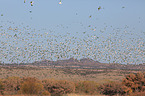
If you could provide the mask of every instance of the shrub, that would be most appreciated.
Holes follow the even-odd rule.
[[[121,90],[122,88],[121,94],[128,94],[132,93],[132,89],[124,85],[122,85]]]
[[[35,78],[29,77],[25,78],[23,78],[24,82],[22,83],[20,87],[20,91],[19,92],[23,94],[38,94],[43,90],[43,86],[41,82]]]
[[[4,85],[5,91],[6,91],[10,94],[16,94],[18,90],[19,92],[20,88],[20,85],[22,81],[22,79],[18,77],[9,77],[7,78],[2,80],[2,82]]]
[[[145,92],[134,92],[136,93],[132,93],[128,96],[145,96]]]
[[[122,95],[128,92],[129,91],[128,87],[124,86],[119,82],[109,82],[111,83],[106,83],[98,87],[100,88],[98,88],[102,94],[108,95],[113,96],[111,95],[121,94]]]
[[[97,93],[97,89],[98,85],[96,82],[92,81],[80,81],[75,84],[76,88],[76,93],[82,93],[85,94],[83,93],[88,94],[96,94]]]
[[[0,79],[0,94],[3,95],[4,87],[3,83],[2,83]]]
[[[145,74],[144,74],[140,72],[136,73],[138,74],[134,74],[132,73],[126,76],[125,79],[123,79],[122,83],[126,86],[132,89],[133,92],[137,92],[144,91],[145,89]]]
[[[52,96],[59,96],[63,94],[71,93],[75,92],[75,86],[73,82],[64,80],[56,80],[58,81],[49,79],[48,80],[44,80],[42,81],[45,89],[49,91],[50,92]]]
[[[42,90],[44,91],[41,91],[41,95],[46,96],[44,95],[51,96],[51,93],[46,90]]]

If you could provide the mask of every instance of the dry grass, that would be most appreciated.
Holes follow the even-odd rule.
[[[18,94],[20,95],[0,95],[1,96],[39,96],[37,95],[22,95]]]
[[[0,95],[1,96],[39,96],[37,95]]]
[[[62,95],[65,96],[106,96],[104,95],[91,95],[79,94],[72,93],[70,94]],[[39,96],[37,95],[24,95],[21,94],[17,95],[0,95],[1,96]]]
[[[68,94],[63,96],[106,96],[104,95],[87,95],[81,94],[83,95],[79,94]]]
[[[23,69],[17,68],[11,69],[13,68],[0,68],[0,78],[5,78],[14,76],[19,77],[35,77],[41,80],[46,79],[52,78],[58,80],[63,80],[80,81],[95,81],[99,83],[102,83],[110,81],[121,81],[125,76],[125,75],[129,73],[130,72],[128,72],[121,70],[108,70],[102,69],[104,70],[92,69],[94,70],[90,69],[82,69],[84,70],[80,69],[45,69],[47,68],[34,69],[34,68],[32,69],[28,68],[30,69],[25,68]]]
[[[94,81],[98,83],[96,84],[100,84],[113,81],[123,81],[121,80],[126,77],[124,76],[130,73],[135,73],[139,71],[123,70],[115,70],[97,69],[56,69],[40,68],[39,69],[33,68],[0,68],[0,79],[10,77],[16,76],[17,77],[35,77],[39,79],[40,80],[48,79],[61,80],[76,81]],[[67,94],[62,96],[106,96],[104,95],[99,95],[101,94],[95,95],[87,95],[80,93],[81,94],[77,94],[71,93],[73,94]],[[12,95],[15,96],[38,96],[36,95],[26,95],[22,94],[24,95]],[[7,96],[13,96],[11,95],[4,95]],[[135,94],[134,96],[136,96]]]

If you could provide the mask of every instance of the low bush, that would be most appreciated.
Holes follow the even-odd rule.
[[[98,88],[102,94],[107,95],[111,95],[109,96],[120,94],[120,95],[127,94],[127,91],[129,93],[133,91],[127,87],[121,84],[123,83],[119,82],[109,82],[111,83],[106,83],[98,87]]]
[[[73,82],[64,80],[57,80],[47,79],[49,80],[44,80],[42,81],[45,89],[49,91],[50,92],[52,96],[61,96],[63,94],[71,93],[75,92],[75,84]]]
[[[98,84],[96,82],[92,81],[80,81],[75,83],[76,89],[76,93],[89,94],[97,94],[98,93],[97,90]]]
[[[9,77],[7,78],[2,80],[3,86],[4,84],[5,91],[9,93],[10,94],[17,94],[17,93],[20,89],[20,85],[22,81],[22,79],[18,77]]]
[[[0,95],[1,95],[5,94],[3,93],[4,89],[4,86],[2,82],[1,81],[0,79]]]
[[[145,92],[133,92],[135,93],[132,93],[128,96],[145,96]]]
[[[42,84],[38,79],[30,77],[26,77],[28,78],[23,78],[23,83],[21,84],[19,93],[24,94],[39,94],[43,89],[43,85]]]
[[[139,73],[135,74],[132,73],[128,75],[123,79],[122,83],[126,86],[132,89],[133,92],[138,92],[145,91],[145,73],[137,72]]]
[[[45,96],[51,96],[51,93],[46,90],[43,90],[43,92],[42,90],[40,94],[43,96],[47,95]]]

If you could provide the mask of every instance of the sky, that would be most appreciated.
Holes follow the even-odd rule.
[[[11,63],[30,62],[37,61],[45,59],[55,60],[62,59],[66,59],[72,57],[74,57],[78,59],[83,58],[89,58],[105,63],[113,63],[134,64],[145,63],[145,39],[144,41],[145,33],[145,0],[61,0],[62,4],[59,4],[60,0],[33,0],[33,6],[30,5],[31,0],[26,0],[25,4],[23,0],[1,0],[0,7],[0,48],[1,52],[0,57],[0,61],[6,63]]]

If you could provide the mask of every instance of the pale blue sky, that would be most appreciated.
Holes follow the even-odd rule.
[[[58,5],[59,0],[45,0],[41,1],[37,0],[34,0],[34,6],[30,6],[30,1],[32,0],[26,0],[26,3],[23,2],[23,0],[1,0],[0,7],[0,13],[4,15],[4,16],[0,18],[0,19],[5,20],[12,20],[16,22],[21,22],[29,24],[31,24],[34,26],[40,27],[39,25],[48,27],[50,25],[64,24],[69,25],[67,24],[72,24],[75,22],[85,22],[89,23],[102,24],[106,23],[113,26],[114,25],[118,26],[126,24],[127,25],[131,25],[135,27],[138,26],[143,27],[143,25],[142,25],[145,20],[145,14],[144,9],[145,11],[145,5],[144,7],[145,1],[143,0],[108,0],[81,0],[62,0],[62,5]],[[102,8],[99,12],[97,9],[100,5]],[[89,19],[88,19],[91,14],[92,16],[91,20]],[[29,11],[33,11],[30,15]],[[141,24],[138,24],[139,21],[141,21]],[[32,20],[30,19],[32,16]],[[78,15],[75,14],[77,13]]]
[[[1,0],[0,5],[0,15],[4,15],[0,17],[0,26],[4,26],[3,27],[6,31],[10,26],[14,28],[17,27],[18,29],[22,29],[25,31],[22,26],[26,26],[28,25],[30,29],[30,31],[33,31],[33,29],[39,30],[41,31],[36,31],[34,32],[38,34],[52,31],[51,35],[58,35],[58,34],[62,36],[68,33],[69,33],[68,37],[72,37],[74,36],[78,38],[85,39],[83,38],[88,39],[87,35],[93,36],[95,35],[101,38],[99,42],[100,44],[104,39],[100,36],[104,36],[105,38],[109,38],[110,34],[112,34],[112,40],[114,39],[113,36],[115,36],[116,32],[117,32],[116,38],[120,38],[126,40],[128,40],[126,44],[126,45],[130,44],[134,44],[134,46],[137,46],[137,43],[140,37],[142,42],[141,45],[144,45],[145,40],[143,38],[145,35],[145,0],[61,0],[63,4],[59,5],[59,0],[33,0],[34,2],[34,6],[30,6],[30,1],[32,0],[26,0],[25,4],[23,0]],[[144,51],[145,46],[144,46],[140,48],[143,50],[141,52],[143,53],[138,55],[141,56],[137,58],[141,60],[139,60],[138,63],[141,63],[145,61],[144,56],[143,56],[145,52]],[[2,62],[9,62],[7,61],[13,62],[10,60],[2,58],[5,53],[4,49],[0,49],[4,51],[3,52],[0,58]],[[20,35],[25,39],[26,37],[28,38],[30,37],[25,34]],[[129,33],[129,35],[123,35],[125,31]],[[101,59],[98,59],[103,62],[108,62],[106,59],[106,61]],[[130,41],[132,40],[128,38],[135,38],[135,41]],[[54,38],[61,42],[61,39],[56,39],[58,38],[53,37],[54,40]],[[16,48],[17,47],[22,47],[24,46],[19,46],[14,44]],[[2,37],[0,40],[3,41],[5,37]],[[81,56],[84,57],[89,57],[91,58],[93,56]],[[42,38],[37,40],[43,41],[43,36]],[[99,6],[101,6],[101,10],[98,10]],[[136,59],[135,61],[131,63],[137,63]],[[14,21],[14,24],[9,23]],[[0,33],[1,33],[5,32],[1,30]],[[113,62],[113,59],[109,61]],[[124,64],[124,61],[120,62]],[[30,61],[34,61],[32,60],[27,60]],[[13,33],[9,33],[7,34],[11,34]],[[1,45],[2,47],[5,45]],[[118,43],[117,41],[115,44]],[[32,13],[29,12],[32,11]],[[91,16],[91,18],[88,17]],[[11,49],[8,50],[11,51]],[[85,36],[84,34],[85,31]],[[73,46],[75,45],[70,45]]]

